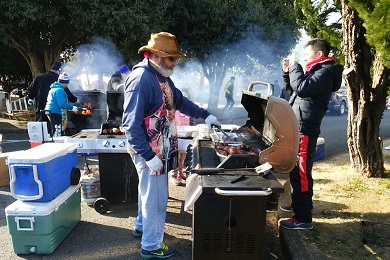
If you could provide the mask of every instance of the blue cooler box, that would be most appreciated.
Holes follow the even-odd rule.
[[[68,143],[46,143],[24,151],[17,152],[11,155],[7,159],[10,177],[10,185],[11,195],[15,198],[24,201],[47,202],[53,199],[68,188],[71,184],[72,170],[78,163],[77,150],[77,145]]]
[[[11,235],[13,248],[16,254],[51,254],[78,223],[81,219],[81,196],[80,185],[76,185],[70,187],[53,200],[45,203],[37,202],[25,202],[18,200],[5,208],[6,217],[8,229]]]

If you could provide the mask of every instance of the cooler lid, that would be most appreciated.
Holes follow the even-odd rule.
[[[77,148],[77,144],[73,143],[46,143],[27,150],[16,152],[8,157],[8,163],[43,163],[49,161],[60,156],[66,155],[66,154],[74,152]]]
[[[260,152],[259,159],[260,164],[267,162],[272,165],[275,172],[286,173],[292,170],[297,160],[299,140],[298,122],[289,103],[285,100],[280,98],[259,93],[252,90],[255,85],[261,85],[271,88],[272,84],[260,81],[250,83],[248,91],[243,91],[241,103],[248,112],[249,119],[246,126],[250,134],[261,137],[261,141],[268,147]]]
[[[58,210],[59,207],[72,195],[76,192],[80,192],[80,184],[71,186],[66,190],[54,199],[48,202],[31,202],[18,200],[13,203],[5,208],[6,216],[11,215],[17,215],[32,216],[30,215],[39,216],[45,216],[49,215],[54,211]]]

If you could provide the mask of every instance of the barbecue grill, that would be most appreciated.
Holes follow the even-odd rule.
[[[265,235],[266,209],[276,209],[280,193],[284,192],[284,188],[275,177],[273,172],[288,173],[294,166],[297,158],[298,144],[298,125],[290,106],[286,101],[276,97],[264,95],[255,92],[256,85],[269,86],[270,83],[258,81],[250,84],[248,91],[243,91],[241,102],[248,113],[249,120],[244,125],[233,131],[239,138],[244,146],[257,150],[258,154],[248,153],[238,154],[234,153],[222,158],[217,153],[215,141],[198,137],[193,140],[193,147],[187,151],[186,164],[190,174],[187,180],[185,204],[185,210],[193,209],[193,242],[192,255],[193,259],[263,259]]]
[[[107,117],[106,94],[102,92],[97,90],[91,91],[76,91],[72,93],[78,98],[77,104],[79,104],[79,107],[86,108],[86,110],[81,110],[76,112],[68,111],[67,114],[66,135],[69,136],[73,135],[79,132],[84,129],[97,129],[100,127],[101,123],[105,121]]]
[[[137,201],[138,193],[138,175],[131,158],[127,151],[126,138],[125,134],[121,129],[121,113],[120,109],[124,110],[114,102],[108,102],[108,108],[112,114],[117,116],[113,120],[103,123],[104,119],[100,121],[99,129],[83,129],[78,133],[67,138],[64,142],[77,143],[77,152],[84,155],[97,154],[99,163],[100,183],[101,193],[102,197],[97,199],[94,203],[95,210],[100,213],[106,213],[109,209],[109,202],[124,202]],[[105,101],[100,107],[104,107],[104,111],[107,110]],[[109,97],[111,93],[107,93],[107,98],[112,101]],[[94,101],[98,101],[96,95]],[[93,106],[98,104],[91,104]]]

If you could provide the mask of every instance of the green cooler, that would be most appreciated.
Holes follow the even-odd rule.
[[[81,218],[81,198],[80,185],[76,185],[70,187],[50,202],[28,202],[19,200],[6,207],[5,211],[8,228],[12,238],[13,249],[16,254],[51,254],[78,223]]]

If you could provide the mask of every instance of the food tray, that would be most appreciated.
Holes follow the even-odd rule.
[[[180,138],[193,138],[196,133],[198,129],[198,127],[196,126],[178,126],[176,127],[177,133],[177,137]]]

